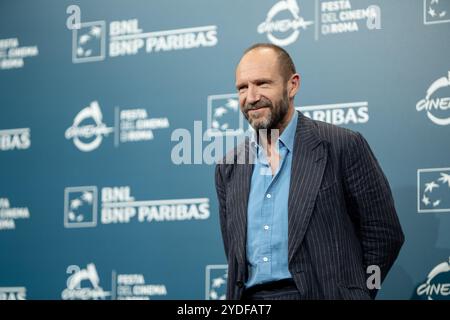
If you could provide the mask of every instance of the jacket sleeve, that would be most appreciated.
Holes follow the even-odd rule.
[[[220,224],[225,253],[228,261],[229,246],[228,241],[227,227],[226,206],[226,187],[223,179],[222,165],[218,164],[215,170],[215,185],[218,199]]]
[[[350,216],[354,224],[363,249],[363,261],[365,272],[369,266],[379,266],[381,273],[381,281],[383,281],[398,255],[404,240],[404,235],[397,215],[391,190],[388,182],[378,162],[364,137],[359,133],[353,133],[351,137],[344,158],[344,181],[347,204]],[[376,290],[371,290],[371,294],[374,299],[377,292]]]

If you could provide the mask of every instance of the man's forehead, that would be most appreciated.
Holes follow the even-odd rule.
[[[237,69],[236,76],[237,77],[245,78],[249,77],[262,76],[273,76],[276,74],[277,70],[276,66],[272,65],[264,64],[251,64],[247,65],[243,65]]]
[[[273,76],[279,73],[278,67],[278,61],[276,56],[271,49],[268,53],[265,49],[262,53],[261,50],[253,50],[244,55],[239,63],[236,70],[236,78],[258,77],[260,76],[264,77]]]

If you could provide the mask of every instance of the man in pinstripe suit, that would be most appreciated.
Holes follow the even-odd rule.
[[[219,205],[221,229],[228,265],[227,299],[374,299],[378,290],[367,286],[367,268],[371,266],[380,271],[379,277],[381,282],[393,264],[404,241],[404,236],[397,216],[391,191],[388,182],[368,144],[361,134],[323,122],[311,120],[294,109],[294,97],[299,88],[300,78],[288,53],[282,48],[269,44],[257,44],[246,50],[236,69],[236,85],[239,95],[241,110],[255,131],[253,135],[228,154],[216,167],[215,179]]]

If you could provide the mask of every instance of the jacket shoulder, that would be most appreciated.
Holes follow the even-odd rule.
[[[316,129],[316,133],[321,140],[326,141],[329,145],[338,150],[346,149],[358,139],[362,136],[359,132],[346,128],[340,127],[336,125],[316,120],[308,119]]]
[[[250,164],[252,159],[250,153],[249,149],[250,139],[247,137],[245,137],[241,140],[236,144],[238,145],[226,152],[225,156],[219,159],[216,163],[216,174],[221,171],[221,174],[228,177],[233,170],[236,164]]]

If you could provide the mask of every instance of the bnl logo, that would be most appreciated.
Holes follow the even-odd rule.
[[[417,201],[419,213],[432,212],[450,212],[450,168],[431,168],[429,169],[420,169],[417,171],[418,187],[417,193],[418,197]]]
[[[104,21],[97,21],[91,22],[80,23],[78,28],[73,28],[72,33],[72,59],[73,63],[78,63],[100,61],[105,59],[105,50],[106,42],[105,35],[106,29]]]
[[[226,298],[227,275],[228,267],[227,265],[207,265],[205,275],[206,276],[205,283],[205,300],[225,300]]]
[[[423,16],[424,24],[427,25],[443,23],[450,23],[450,0],[424,0]]]
[[[244,133],[244,119],[239,107],[239,102],[237,94],[224,94],[220,95],[212,95],[208,96],[207,107],[207,136],[238,136]]]

